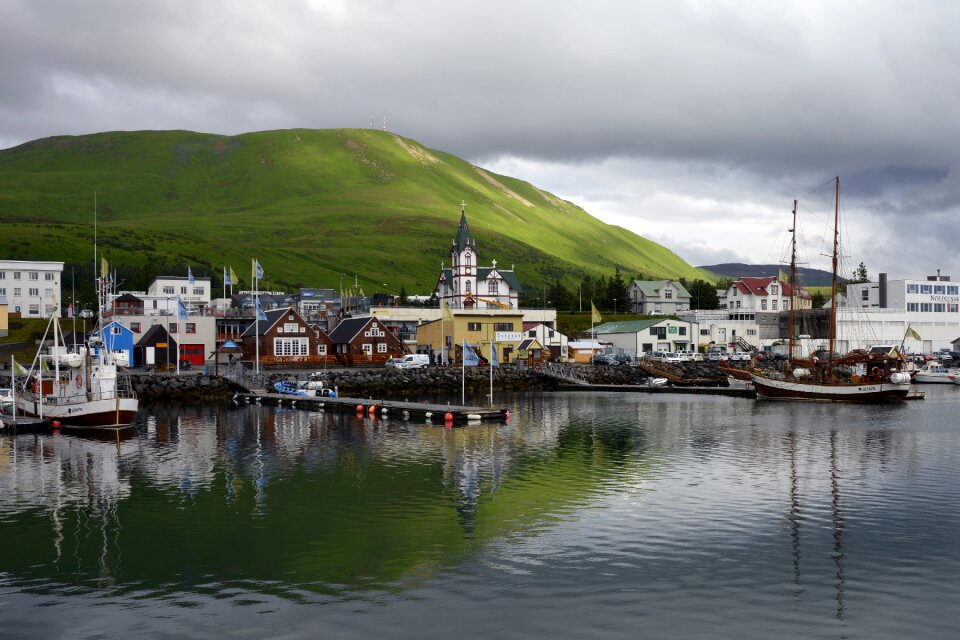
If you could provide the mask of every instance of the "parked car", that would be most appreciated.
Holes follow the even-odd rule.
[[[661,362],[674,363],[680,363],[683,361],[681,357],[678,353],[672,352],[664,352],[661,358]]]
[[[625,353],[623,353],[614,355],[614,359],[617,364],[624,365],[628,365],[632,363],[634,359],[630,355]]]
[[[386,367],[401,369],[411,368],[412,369],[428,367],[430,363],[429,355],[425,354],[409,354],[400,358],[391,358],[386,363]]]
[[[696,362],[703,362],[705,359],[703,354],[698,352],[692,352],[690,355],[690,360]]]
[[[616,365],[617,363],[613,355],[607,354],[595,354],[590,361],[594,365]]]

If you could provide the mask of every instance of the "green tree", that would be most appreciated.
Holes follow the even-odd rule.
[[[827,300],[827,296],[823,292],[818,290],[813,293],[811,297],[811,300],[813,308],[822,308]]]
[[[408,303],[408,296],[404,286],[401,287],[397,301],[398,306],[406,306]]]
[[[870,282],[869,276],[865,264],[861,261],[857,269],[855,270],[853,279],[849,282],[854,283],[866,283]]]
[[[691,297],[690,303],[692,309],[717,309],[719,306],[719,300],[715,286],[701,279],[696,279],[686,287]]]
[[[548,289],[548,299],[552,307],[558,310],[573,310],[576,306],[576,301],[570,291],[563,286],[558,278]]]
[[[619,266],[616,266],[615,273],[607,283],[606,290],[607,309],[623,311],[629,309],[629,294],[627,286],[622,276]]]

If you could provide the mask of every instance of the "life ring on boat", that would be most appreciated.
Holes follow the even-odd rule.
[[[880,372],[879,368],[875,366],[875,367],[872,368],[870,373],[874,376],[878,376]]]
[[[77,374],[74,380],[75,382],[75,386],[79,389],[82,385],[82,378],[81,374]]]

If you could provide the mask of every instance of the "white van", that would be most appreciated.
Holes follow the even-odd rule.
[[[409,354],[400,358],[391,358],[386,364],[387,366],[400,369],[407,368],[420,368],[427,367],[430,363],[428,354]]]

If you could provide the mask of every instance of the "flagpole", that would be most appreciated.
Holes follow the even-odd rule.
[[[465,365],[466,347],[465,338],[462,345],[461,358],[462,380],[462,400],[461,405],[465,407]]]
[[[254,282],[255,306],[254,313],[255,311],[255,374],[259,376],[260,371],[259,352],[259,344],[260,340],[259,331],[259,301],[258,280],[256,272],[256,260],[254,257],[252,267],[252,278]]]
[[[488,363],[489,365],[489,398],[490,406],[493,407],[493,372],[492,374],[495,345],[495,342],[491,338],[490,347],[490,354]]]

